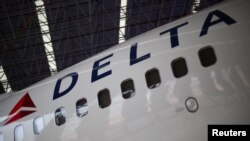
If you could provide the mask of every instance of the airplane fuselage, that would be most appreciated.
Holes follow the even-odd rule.
[[[250,4],[248,0],[237,0],[223,3],[201,12],[160,27],[133,38],[69,68],[55,75],[1,100],[0,115],[0,141],[42,141],[47,140],[78,141],[82,140],[91,141],[113,141],[117,140],[128,141],[140,140],[147,141],[198,141],[207,139],[207,126],[211,124],[250,124],[250,61],[249,53],[250,21]]]

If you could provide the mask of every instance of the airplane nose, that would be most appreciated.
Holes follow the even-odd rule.
[[[199,107],[197,100],[193,97],[188,97],[185,102],[186,109],[190,112],[193,113],[197,111]]]

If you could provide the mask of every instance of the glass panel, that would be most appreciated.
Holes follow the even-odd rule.
[[[128,79],[124,81],[121,83],[121,89],[123,98],[126,99],[133,97],[135,95],[135,91],[134,84],[132,79]]]
[[[188,71],[186,62],[184,58],[180,57],[181,58],[178,58],[172,61],[171,65],[172,67],[173,75],[177,78],[179,78],[186,75]]]
[[[147,87],[151,89],[155,88],[159,86],[160,86],[161,82],[159,71],[155,68],[152,69],[147,71],[145,75],[146,79]]]
[[[76,112],[78,117],[82,117],[88,114],[87,100],[84,98],[81,99],[76,102]]]
[[[35,119],[34,122],[34,126],[33,124],[34,128],[34,133],[37,135],[41,133],[44,128],[44,122],[43,117],[39,117]]]
[[[23,125],[19,125],[15,127],[17,128],[14,129],[14,140],[17,141],[23,141],[24,139],[24,130]]]
[[[62,108],[58,108],[55,112],[55,119],[56,125],[60,126],[61,125],[65,123],[66,121],[66,111],[64,107],[60,107]]]
[[[201,61],[202,66],[207,67],[212,65],[216,63],[217,59],[213,48],[209,46],[207,47],[205,47],[199,50],[198,54],[200,59],[200,63]]]
[[[105,89],[101,90],[98,94],[98,98],[99,106],[100,108],[104,108],[108,107],[111,103],[111,101],[110,94],[108,89]]]

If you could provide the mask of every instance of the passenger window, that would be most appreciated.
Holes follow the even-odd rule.
[[[100,91],[99,90],[98,97],[99,107],[102,108],[104,108],[108,107],[111,103],[110,93],[108,89],[104,89]]]
[[[64,107],[62,107],[58,108],[55,112],[55,121],[57,126],[63,125],[66,121],[66,111]]]
[[[78,117],[82,117],[88,114],[87,100],[84,98],[81,99],[76,102],[76,112]]]
[[[200,61],[203,67],[207,67],[212,65],[215,64],[217,59],[213,48],[209,46],[208,46],[206,47],[205,47],[199,50],[198,54],[199,56]]]
[[[44,122],[43,117],[39,117],[35,119],[34,118],[33,126],[34,134],[38,135],[39,134],[43,131],[44,127]]]
[[[181,58],[178,58],[172,61],[171,65],[173,73],[173,75],[177,78],[179,78],[185,76],[188,72],[188,70],[186,62],[184,58],[180,57]]]
[[[15,127],[14,132],[14,140],[17,141],[23,141],[24,139],[24,130],[23,125],[19,125]]]
[[[0,141],[4,141],[4,137],[3,133],[0,132]]]
[[[151,89],[158,87],[161,83],[160,75],[158,70],[155,68],[152,69],[147,71],[145,75],[146,79],[147,87]]]
[[[132,79],[128,79],[124,81],[121,83],[121,89],[123,98],[126,99],[133,97],[135,94],[135,92],[134,83]]]

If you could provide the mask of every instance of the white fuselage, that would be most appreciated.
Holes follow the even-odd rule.
[[[238,0],[224,3],[198,13],[145,33],[107,50],[102,53],[69,68],[24,90],[12,94],[6,98],[2,98],[0,108],[0,141],[2,135],[5,141],[14,141],[15,128],[21,124],[24,128],[23,141],[118,141],[198,141],[207,140],[207,125],[212,124],[250,124],[250,54],[250,15],[250,0]],[[16,104],[27,92],[35,106],[24,107],[18,111],[36,111],[13,122],[5,122],[19,112],[10,115],[10,112]],[[201,63],[199,56],[199,51],[208,46],[212,47],[216,56],[216,62],[210,66],[204,67]],[[173,75],[172,64],[173,60],[180,57],[185,59],[188,73],[178,78]],[[151,89],[147,86],[145,73],[153,68],[157,69],[160,75],[160,85]],[[131,98],[124,99],[121,90],[121,83],[129,78],[133,80],[135,91]],[[109,89],[112,104],[104,108],[99,108],[98,93],[104,89]],[[87,100],[87,114],[82,117],[78,117],[76,111],[76,102],[83,97]],[[58,127],[55,121],[55,112],[59,107],[64,107],[66,114],[66,122]],[[34,118],[43,117],[44,128],[38,135],[34,134]],[[195,112],[189,112],[185,103],[188,98],[195,98],[198,104]],[[183,25],[177,28],[178,45],[166,30],[172,29],[179,25]],[[202,30],[206,22],[211,23],[217,20],[221,22],[214,24],[210,24],[206,34],[202,35]],[[75,78],[66,76],[72,73],[78,73],[76,83],[72,84]],[[136,42],[136,57],[131,53]],[[61,82],[56,95],[56,85],[61,77]],[[147,56],[142,60],[138,59],[143,56]],[[209,22],[209,14],[213,17]],[[62,94],[68,88],[69,92]],[[235,22],[228,20],[232,18]],[[216,15],[215,11],[219,11]]]

